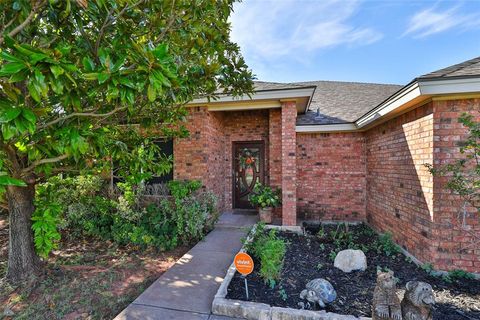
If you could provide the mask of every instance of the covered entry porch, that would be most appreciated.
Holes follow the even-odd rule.
[[[177,139],[174,143],[174,178],[178,180],[187,179],[201,180],[205,188],[214,192],[219,200],[219,210],[252,209],[248,201],[248,196],[257,182],[282,189],[282,207],[276,210],[275,217],[284,225],[297,225],[296,200],[296,118],[298,113],[305,113],[313,88],[307,87],[290,90],[257,92],[250,100],[234,100],[230,97],[221,98],[215,102],[197,101],[189,107],[185,124],[190,133],[189,138]],[[245,160],[256,162],[245,166]]]

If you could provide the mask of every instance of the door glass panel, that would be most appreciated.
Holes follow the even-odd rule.
[[[253,167],[248,167],[250,168],[246,168],[245,173],[245,179],[248,186],[250,186],[251,185],[254,178],[254,172]]]
[[[251,205],[248,200],[248,197],[253,190],[255,183],[263,181],[263,145],[256,143],[249,144],[239,144],[234,149],[234,166],[235,170],[234,174],[235,188],[235,204],[237,208],[251,208]]]

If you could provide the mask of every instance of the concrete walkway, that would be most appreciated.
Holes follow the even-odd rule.
[[[230,318],[211,315],[211,305],[214,297],[235,255],[242,246],[241,240],[246,234],[247,228],[257,222],[257,216],[228,213],[224,213],[220,218],[214,230],[182,257],[166,272],[158,279],[131,304],[117,316],[114,320],[134,320],[138,319],[155,320],[177,319],[194,320],[225,320]]]

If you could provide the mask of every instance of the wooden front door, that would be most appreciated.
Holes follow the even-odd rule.
[[[233,165],[233,207],[239,209],[252,209],[253,207],[248,200],[248,196],[253,190],[255,183],[259,182],[263,184],[264,182],[264,164],[265,160],[264,155],[264,145],[263,141],[258,141],[254,142],[233,142]]]

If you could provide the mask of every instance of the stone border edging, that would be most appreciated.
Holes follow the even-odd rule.
[[[342,315],[334,313],[330,313],[325,311],[316,311],[287,308],[273,307],[267,304],[254,302],[230,299],[226,299],[227,291],[229,285],[234,276],[236,270],[233,262],[227,271],[226,275],[216,294],[212,303],[212,314],[217,315],[252,320],[371,320],[371,318],[365,317],[358,318],[350,315]],[[288,231],[299,233],[303,233],[302,227],[287,227],[271,226],[267,225],[266,228]],[[254,226],[249,233],[245,242],[248,243],[252,241],[252,235],[254,234],[256,226]],[[245,252],[245,243],[239,252]]]

